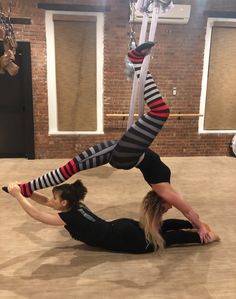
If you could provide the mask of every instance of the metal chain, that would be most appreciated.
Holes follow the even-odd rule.
[[[11,0],[8,3],[8,8],[7,15],[3,12],[3,8],[0,2],[0,18],[2,25],[4,33],[4,34],[3,38],[5,51],[9,50],[7,49],[13,50],[13,52],[15,52],[16,46],[16,41],[14,32],[13,27],[11,21],[11,16],[13,1]]]
[[[129,41],[128,48],[131,49],[135,48],[137,45],[136,39],[135,36],[134,24],[135,8],[135,2],[132,0],[129,1],[130,13],[130,17],[129,24],[130,28],[129,37]]]
[[[9,1],[8,10],[8,18],[10,18],[12,10],[13,1],[11,0]]]
[[[155,1],[151,0],[148,0],[147,3],[146,7],[145,8],[145,12],[147,13],[151,13],[152,11],[152,3]]]

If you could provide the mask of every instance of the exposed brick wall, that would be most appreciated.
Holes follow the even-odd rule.
[[[151,62],[151,71],[154,77],[158,79],[158,84],[163,95],[170,105],[172,113],[198,113],[200,99],[205,31],[207,19],[203,14],[204,10],[236,11],[236,0],[208,0],[204,1],[198,0],[176,0],[175,3],[188,4],[192,5],[191,19],[188,25],[158,25],[157,38],[158,44],[154,51],[154,57]],[[14,25],[17,39],[31,42],[31,48],[34,116],[35,142],[36,158],[60,158],[71,157],[80,151],[102,140],[117,139],[125,131],[127,119],[104,118],[105,130],[105,135],[53,136],[48,136],[48,112],[46,60],[46,46],[44,10],[37,8],[38,2],[63,3],[69,2],[60,0],[54,1],[16,0],[16,5],[13,9],[13,16],[22,17],[30,17],[33,25]],[[111,11],[106,13],[105,19],[104,96],[104,113],[127,113],[129,109],[129,103],[131,91],[131,82],[126,81],[124,74],[124,58],[127,50],[128,40],[127,34],[129,30],[128,19],[128,0],[107,0],[105,4],[111,7]],[[232,134],[198,134],[198,118],[191,117],[189,118],[170,118],[158,138],[154,142],[152,147],[158,150],[160,154],[165,156],[218,155],[227,155]],[[103,5],[104,1],[100,0],[69,1],[70,4],[86,4]],[[172,97],[172,87],[177,87],[177,97]]]

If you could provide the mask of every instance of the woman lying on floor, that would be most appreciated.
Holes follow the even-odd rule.
[[[21,194],[21,189],[17,183],[12,183],[8,185],[8,190],[11,195],[17,199],[23,209],[34,219],[46,224],[60,226],[64,226],[68,231],[72,238],[83,242],[88,245],[101,248],[112,251],[127,253],[145,253],[152,252],[164,247],[168,247],[174,245],[200,244],[202,243],[198,232],[193,230],[192,224],[186,220],[170,219],[162,221],[162,215],[172,207],[160,198],[154,191],[148,192],[141,205],[141,216],[139,222],[133,219],[123,218],[107,221],[97,216],[86,207],[82,202],[88,190],[79,179],[72,184],[64,184],[56,186],[52,189],[52,198],[48,198],[39,192],[32,192],[31,199],[38,203],[48,206],[61,212],[52,214],[40,210],[31,204],[30,201]],[[218,236],[209,229],[209,243],[220,240]]]

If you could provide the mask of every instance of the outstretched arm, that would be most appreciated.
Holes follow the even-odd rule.
[[[48,197],[39,192],[35,191],[34,191],[30,197],[30,199],[31,199],[36,202],[40,204],[45,206],[49,206],[50,208],[51,204],[50,206],[50,201]]]
[[[182,198],[182,196],[177,193],[172,187],[169,183],[161,183],[157,184],[153,184],[152,187],[155,192],[165,201],[179,210],[198,230],[201,239],[203,243],[208,243],[209,239],[209,233],[205,226],[201,221],[198,214],[194,211],[190,204]]]
[[[8,190],[11,195],[16,198],[21,206],[25,211],[28,215],[29,215],[34,219],[38,221],[46,224],[60,226],[65,224],[62,220],[58,214],[53,214],[45,212],[39,210],[30,203],[29,200],[24,197],[21,193],[20,187],[15,183],[12,183],[8,185]]]

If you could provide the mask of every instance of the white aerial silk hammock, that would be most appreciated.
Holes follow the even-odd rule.
[[[138,117],[140,118],[143,114],[144,110],[143,91],[147,73],[150,61],[150,53],[145,56],[141,69],[139,79],[135,76],[134,76],[132,92],[130,105],[129,116],[127,126],[127,130],[131,126],[133,122],[133,118],[135,109],[136,99],[138,99],[139,105],[139,110]],[[139,45],[145,42],[146,37],[147,33],[148,20],[149,16],[147,11],[147,7],[150,3],[150,0],[138,0],[135,6],[135,10],[136,9],[143,13],[143,17],[139,40]],[[148,41],[154,41],[157,26],[158,18],[161,9],[162,9],[160,4],[158,0],[154,0],[153,2],[151,22],[149,34]],[[172,5],[172,1],[170,4]]]

